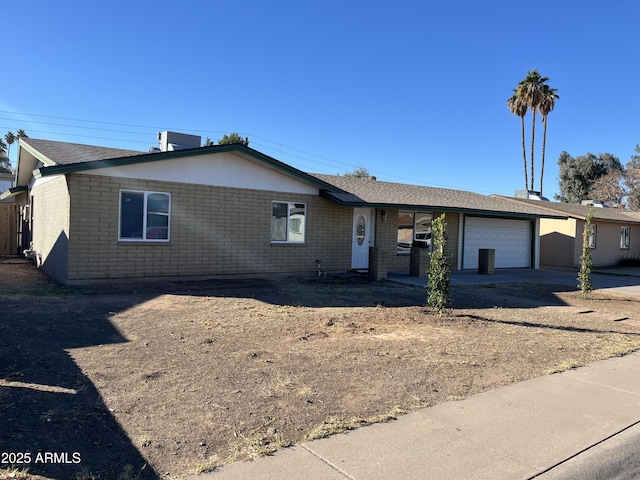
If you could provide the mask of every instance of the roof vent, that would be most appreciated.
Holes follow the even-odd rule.
[[[153,150],[161,152],[195,148],[199,148],[201,145],[201,137],[199,136],[168,131],[158,132],[159,150]]]
[[[541,196],[540,192],[536,191],[528,190],[517,190],[515,193],[515,198],[523,199],[527,199],[543,201],[550,201],[545,197]]]
[[[590,206],[598,208],[608,208],[608,205],[607,205],[602,201],[590,199],[586,199],[588,200],[583,200],[581,201],[581,205],[588,206]]]

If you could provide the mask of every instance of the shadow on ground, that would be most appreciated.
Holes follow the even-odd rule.
[[[1,294],[2,308],[0,327],[0,452],[17,454],[2,460],[9,462],[22,460],[14,466],[28,469],[29,473],[57,479],[73,479],[83,473],[98,475],[102,478],[116,478],[127,469],[142,479],[154,479],[158,477],[129,439],[106,406],[94,385],[69,356],[67,349],[126,341],[107,319],[113,311],[128,308],[129,304],[96,305],[90,309],[83,307],[72,297],[56,295],[25,299]],[[2,468],[11,466],[3,463]]]

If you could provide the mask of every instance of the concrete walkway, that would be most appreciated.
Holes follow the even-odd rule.
[[[588,366],[558,374],[541,377],[470,397],[464,400],[442,404],[400,417],[396,421],[364,427],[351,432],[301,444],[251,462],[241,462],[228,465],[212,473],[189,477],[200,480],[270,480],[303,479],[307,480],[470,479],[543,479],[562,478],[560,473],[581,454],[586,454],[604,441],[640,427],[640,354],[596,362]]]
[[[212,473],[189,477],[198,480],[294,480],[461,479],[550,479],[563,478],[567,469],[609,439],[621,437],[640,428],[640,353],[623,357],[600,361],[578,369],[530,380],[473,396],[461,401],[445,403],[400,417],[394,421],[361,428],[351,432],[301,444],[251,462],[232,463]],[[576,285],[576,270],[496,270],[494,275],[480,275],[472,271],[452,272],[452,285],[512,282],[534,282]],[[624,272],[594,273],[592,277],[595,289],[640,295],[640,269],[624,269]],[[425,287],[426,279],[391,272],[388,280]]]

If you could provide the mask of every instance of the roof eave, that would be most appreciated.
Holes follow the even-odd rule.
[[[137,164],[214,153],[233,152],[240,152],[305,182],[311,184],[319,189],[337,192],[344,192],[332,185],[293,167],[249,147],[239,144],[226,144],[164,152],[145,153],[138,155],[88,161],[65,165],[48,165],[34,171],[35,178],[95,170],[105,168]]]
[[[27,187],[21,186],[16,186],[18,187],[13,187],[8,189],[1,193],[0,194],[0,201],[13,197],[14,197],[27,190]]]

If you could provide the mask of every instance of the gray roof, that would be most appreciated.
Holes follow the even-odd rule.
[[[504,199],[493,196],[488,196],[466,191],[379,181],[371,178],[367,179],[337,175],[311,174],[323,181],[335,186],[348,193],[343,194],[329,193],[324,195],[339,203],[351,205],[367,205],[394,208],[408,208],[447,211],[459,211],[482,214],[490,213],[502,216],[531,216],[564,217],[538,208],[534,205],[516,204]]]
[[[562,203],[545,201],[515,198],[494,195],[495,198],[505,199],[515,204],[530,205],[558,214],[563,214],[570,217],[584,220],[587,217],[589,210],[593,209],[593,220],[603,220],[607,221],[640,223],[640,212],[633,212],[612,208],[606,208],[587,206],[579,204]]]
[[[555,213],[539,208],[538,204],[515,203],[497,196],[488,196],[466,191],[396,183],[336,175],[310,174],[303,172],[248,147],[240,145],[218,145],[171,152],[153,153],[28,138],[19,141],[45,163],[45,167],[39,169],[36,173],[42,176],[64,174],[109,166],[158,161],[163,159],[227,151],[233,151],[314,185],[318,187],[322,195],[339,204],[346,206],[363,206],[382,208],[447,211],[458,211],[471,214],[526,218],[545,217],[567,218],[561,213]]]
[[[115,158],[127,157],[144,154],[145,152],[80,144],[28,138],[22,138],[20,141],[36,150],[54,165],[68,165],[88,161],[101,160]]]

